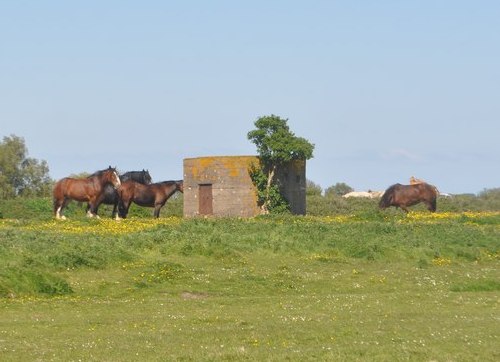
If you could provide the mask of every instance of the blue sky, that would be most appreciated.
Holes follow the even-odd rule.
[[[476,193],[486,188],[500,187],[500,1],[389,1],[93,1],[21,1],[0,2],[0,138],[14,134],[24,138],[31,157],[48,161],[52,179],[82,172],[91,172],[112,165],[123,171],[147,168],[155,181],[182,178],[182,160],[187,157],[255,154],[256,148],[246,137],[259,116],[274,114],[286,118],[292,131],[315,144],[315,157],[307,163],[307,178],[325,188],[342,181],[359,190],[381,190],[396,182],[407,183],[410,176],[421,177],[447,193]]]

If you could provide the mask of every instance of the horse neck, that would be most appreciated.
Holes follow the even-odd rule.
[[[97,190],[101,190],[108,184],[114,187],[113,182],[110,180],[105,180],[105,178],[104,174],[101,175],[92,177],[94,186]]]
[[[98,190],[102,190],[104,186],[104,184],[102,181],[102,176],[93,176],[89,178],[92,180],[92,184],[94,188],[94,189]]]
[[[176,182],[166,182],[164,183],[167,187],[168,188],[166,193],[168,198],[170,198],[176,191],[180,191],[178,186]]]

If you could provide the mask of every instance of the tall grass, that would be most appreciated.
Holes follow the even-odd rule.
[[[489,256],[498,254],[500,213],[455,214],[441,214],[445,217],[419,213],[408,216],[382,214],[375,218],[355,216],[341,218],[331,217],[296,217],[290,216],[262,217],[251,219],[197,219],[185,220],[176,217],[164,218],[147,222],[140,218],[132,218],[123,221],[83,219],[64,222],[46,221],[26,221],[4,220],[0,226],[0,257],[4,262],[0,269],[0,295],[38,293],[37,284],[29,280],[40,280],[41,284],[52,282],[59,285],[60,281],[53,276],[59,273],[83,268],[100,269],[114,268],[124,263],[134,263],[150,253],[155,259],[175,255],[182,257],[201,257],[219,260],[233,260],[249,254],[290,255],[300,258],[307,258],[315,254],[321,259],[343,262],[356,260],[375,261],[387,263],[402,262],[421,267],[429,264],[436,258],[445,258],[459,262],[477,262]],[[59,294],[71,292],[71,288],[42,288],[45,293]],[[26,283],[20,282],[20,274],[29,271]]]
[[[408,216],[396,210],[379,211],[372,200],[346,202],[341,212],[312,216],[266,216],[247,219],[186,219],[168,214],[174,210],[167,205],[161,218],[153,219],[148,209],[139,209],[130,218],[118,222],[108,217],[108,210],[102,209],[102,219],[86,219],[83,208],[74,203],[68,211],[69,220],[56,222],[50,213],[50,199],[37,199],[15,204],[1,203],[0,237],[0,359],[8,361],[23,360],[121,360],[350,360],[469,360],[494,361],[500,358],[497,347],[499,279],[500,213],[488,211],[458,212],[412,212]]]

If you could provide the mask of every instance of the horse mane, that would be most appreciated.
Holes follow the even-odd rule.
[[[168,185],[181,183],[184,181],[182,180],[167,180],[169,181],[163,181],[157,183],[159,184],[161,184]]]
[[[143,174],[147,172],[148,171],[143,170],[141,171],[128,171],[124,173],[123,172],[123,176],[126,176],[138,174]]]
[[[108,168],[101,170],[99,170],[88,176],[87,178],[97,177],[102,175],[102,174],[111,170],[117,173],[118,175],[118,173],[116,169],[117,168],[113,168],[109,167]]]

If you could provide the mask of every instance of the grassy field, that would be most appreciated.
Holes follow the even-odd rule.
[[[392,210],[386,212],[370,209],[327,216],[284,217],[261,217],[250,219],[184,220],[165,209],[165,216],[155,221],[138,209],[132,218],[118,222],[108,219],[87,219],[77,205],[69,210],[70,219],[63,222],[53,221],[48,200],[31,200],[20,206],[1,209],[0,238],[0,360],[4,361],[271,360],[397,361],[499,361],[500,231],[500,211],[443,212],[432,214],[420,211],[406,215]]]

